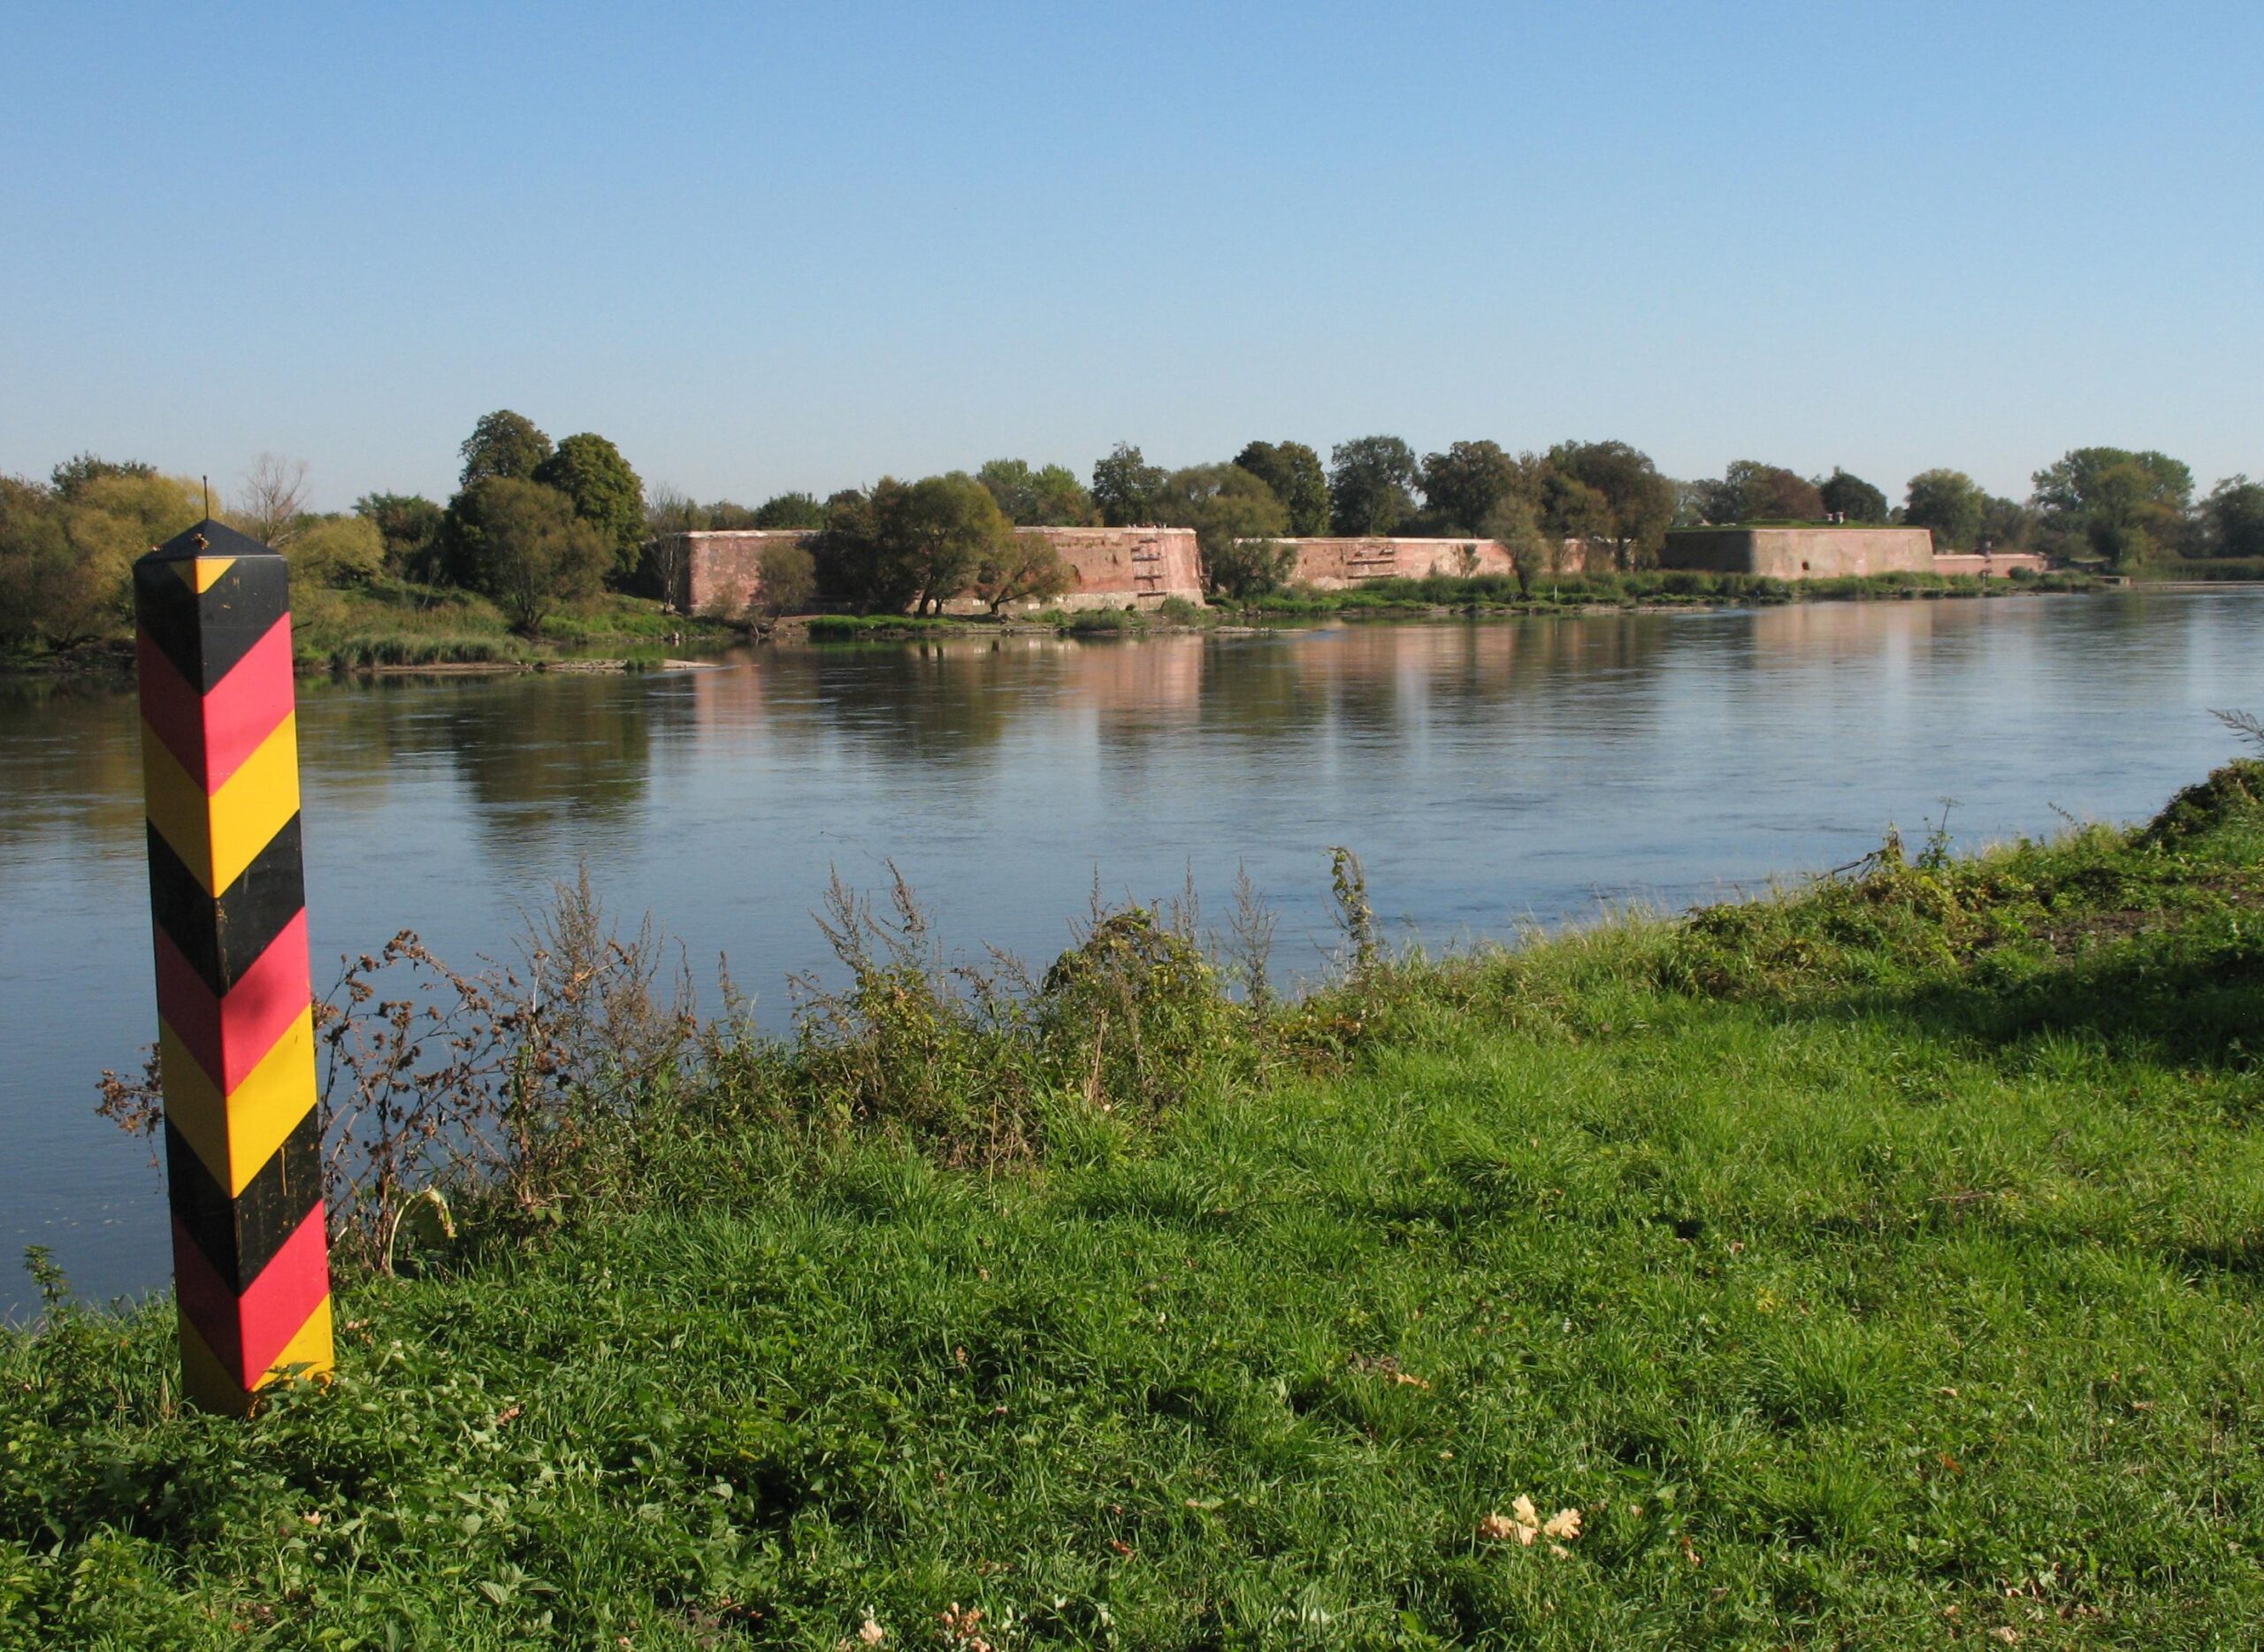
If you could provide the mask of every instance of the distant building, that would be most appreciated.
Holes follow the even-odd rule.
[[[1805,525],[1791,527],[1729,527],[1670,530],[1658,556],[1662,570],[1756,575],[1789,581],[1876,574],[1936,571],[1931,530],[1911,527]]]
[[[1340,537],[1291,538],[1279,541],[1295,549],[1296,560],[1289,583],[1324,591],[1346,589],[1382,579],[1515,575],[1514,562],[1507,547],[1494,539],[1371,536],[1363,538]],[[1570,540],[1556,552],[1554,572],[1569,574],[1582,571],[1586,564],[1586,547],[1579,540]]]
[[[1044,539],[1068,563],[1075,582],[1067,593],[1045,602],[1010,605],[1021,608],[1155,608],[1172,596],[1199,604],[1204,599],[1195,532],[1182,528],[1034,527],[1017,532]],[[811,536],[800,530],[727,530],[671,534],[647,543],[646,565],[660,595],[681,612],[740,614],[761,590],[761,559],[766,547],[799,542]],[[980,612],[984,606],[971,597],[959,597],[945,605],[951,612]]]

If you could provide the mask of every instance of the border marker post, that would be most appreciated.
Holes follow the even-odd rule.
[[[333,1366],[332,1319],[300,828],[300,803],[287,567],[281,554],[210,518],[136,561],[134,590],[165,1143],[184,1392],[204,1409],[247,1415],[259,1389],[283,1376],[324,1376]]]

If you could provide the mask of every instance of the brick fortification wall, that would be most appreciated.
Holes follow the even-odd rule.
[[[1367,538],[1299,538],[1281,541],[1296,548],[1296,559],[1290,582],[1320,590],[1341,590],[1382,579],[1472,575],[1514,576],[1515,567],[1507,547],[1491,539],[1371,537]],[[1585,546],[1575,540],[1564,543],[1554,572],[1578,573],[1586,568]]]
[[[1024,610],[1049,608],[1068,610],[1130,607],[1151,608],[1173,596],[1200,606],[1204,596],[1196,534],[1192,529],[1158,527],[1042,527],[1017,530],[1022,534],[1044,539],[1068,563],[1075,580],[1067,593],[1044,602],[1014,605]],[[986,606],[972,597],[960,597],[945,603],[949,613],[981,613]]]
[[[1923,528],[1819,526],[1785,528],[1729,528],[1670,531],[1659,555],[1662,569],[1754,574],[1788,581],[1895,572],[1930,572],[1937,570],[1930,531]]]
[[[2008,577],[2017,569],[2041,575],[2047,568],[2046,559],[2039,554],[2023,552],[1973,553],[1936,552],[1933,562],[1934,571],[1947,575],[1962,575],[1984,577]]]
[[[1200,604],[1203,597],[1196,538],[1192,530],[1171,528],[1046,528],[1020,531],[1045,539],[1068,563],[1075,581],[1067,593],[1048,604],[1021,604],[1025,608],[1047,606],[1072,609],[1113,607],[1154,608],[1171,596]],[[808,536],[796,530],[699,531],[654,540],[648,554],[663,598],[685,613],[717,608],[737,616],[761,590],[761,554],[770,546],[797,543]],[[980,612],[983,605],[968,596],[946,604],[952,612]]]

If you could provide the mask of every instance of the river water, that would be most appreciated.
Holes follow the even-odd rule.
[[[1193,882],[1220,921],[1238,866],[1281,913],[1277,974],[1321,967],[1329,845],[1359,852],[1380,916],[1434,945],[1511,934],[1632,899],[1676,908],[1855,860],[1894,822],[1914,838],[1944,811],[1960,845],[2053,830],[2069,815],[2131,822],[2239,748],[2207,708],[2264,707],[2264,590],[1865,604],[1081,642],[1049,639],[761,650],[708,669],[658,674],[302,685],[306,881],[318,991],[340,960],[409,928],[451,963],[509,955],[525,914],[584,863],[609,906],[632,922],[650,911],[712,987],[719,953],[773,1030],[784,1025],[784,977],[826,960],[811,916],[830,868],[871,890],[895,860],[960,951],[995,943],[1041,963],[1067,943],[1094,889],[1153,900]],[[163,1196],[145,1151],[92,1113],[98,1070],[134,1066],[155,1031],[135,712],[127,696],[21,690],[0,707],[0,1251],[49,1244],[85,1296],[143,1291],[166,1280]],[[0,1313],[20,1312],[28,1289],[13,1267],[0,1276]]]

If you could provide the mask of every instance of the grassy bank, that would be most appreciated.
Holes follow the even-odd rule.
[[[737,629],[721,623],[667,613],[657,601],[612,593],[567,605],[546,619],[539,638],[516,635],[496,604],[475,592],[385,578],[352,588],[302,585],[293,593],[293,644],[301,672],[365,670],[442,665],[531,665],[597,651],[647,660],[727,646],[741,639]],[[60,655],[34,650],[0,656],[0,669],[31,674],[131,677],[134,657],[130,637],[93,641]]]
[[[1794,602],[1991,597],[2023,592],[2065,592],[2095,589],[2098,582],[2082,575],[2059,574],[2001,580],[1931,574],[1894,574],[1787,581],[1750,575],[1653,570],[1626,574],[1536,575],[1525,587],[1509,576],[1378,579],[1352,590],[1323,592],[1301,587],[1256,599],[1244,607],[1256,615],[1381,616],[1444,609],[1470,612],[1534,613],[1610,608],[1781,605]]]
[[[1121,608],[1041,612],[1006,621],[959,616],[821,616],[807,621],[807,636],[816,641],[863,641],[1041,629],[1070,635],[1136,634],[1151,629],[1185,630],[1238,618],[1260,622],[1303,617],[1396,618],[1441,614],[1530,615],[1672,607],[1775,606],[1798,602],[1999,597],[2025,592],[2066,593],[2098,589],[2100,581],[2085,575],[2062,574],[1987,580],[1970,576],[1896,574],[1791,582],[1754,576],[1656,570],[1628,574],[1537,576],[1526,588],[1506,575],[1380,579],[1350,590],[1322,591],[1301,585],[1237,602],[1220,598],[1208,608],[1174,599],[1151,612]]]
[[[57,1313],[42,1335],[0,1335],[0,1641],[98,1646],[1116,1647],[2236,1646],[2264,1613],[2264,1157],[2253,1128],[2264,1101],[2264,765],[2235,764],[2139,832],[2093,829],[1968,860],[1892,845],[1850,876],[1772,899],[1437,962],[1380,952],[1354,868],[1339,868],[1347,951],[1339,981],[1295,1003],[1228,1001],[1188,921],[1112,914],[1036,981],[946,973],[916,922],[829,909],[853,985],[806,1001],[795,1036],[769,1044],[604,989],[574,1021],[524,1032],[555,1084],[510,1099],[514,1151],[413,1279],[358,1271],[342,1282],[340,1379],[243,1425],[178,1412],[168,1315]],[[545,968],[571,983],[593,943],[586,915],[562,926]],[[1263,916],[1244,911],[1233,950],[1257,979]]]

